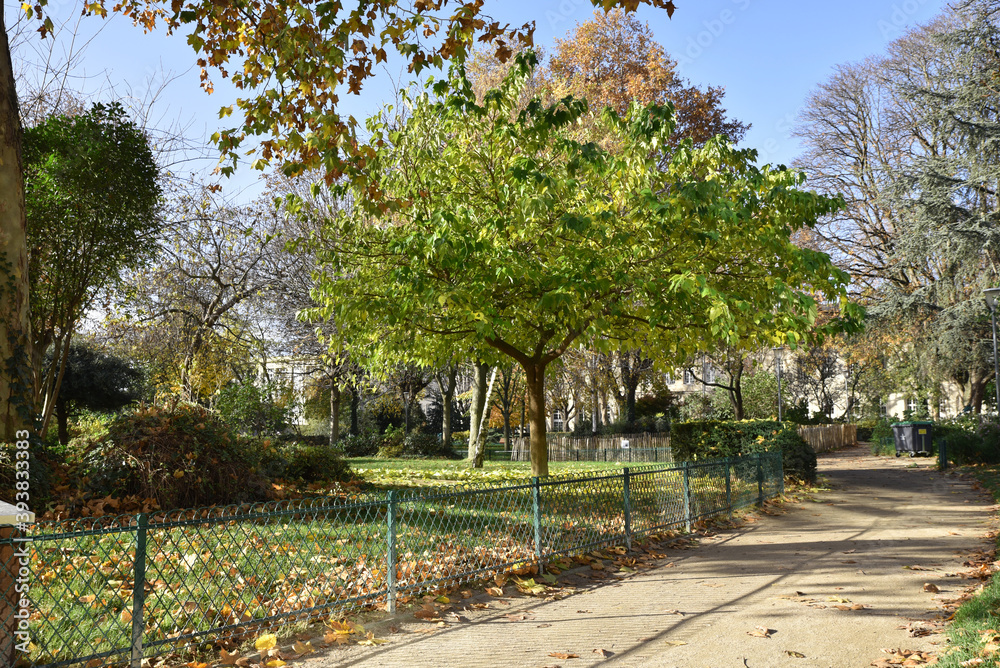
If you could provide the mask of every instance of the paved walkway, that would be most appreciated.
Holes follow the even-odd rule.
[[[596,666],[758,668],[785,666],[864,666],[887,656],[881,648],[934,649],[942,635],[911,636],[906,627],[911,621],[940,617],[939,602],[957,596],[970,582],[956,576],[968,554],[991,545],[985,535],[994,519],[992,501],[954,473],[938,474],[929,459],[873,458],[862,447],[820,456],[820,474],[827,477],[831,490],[799,503],[787,504],[783,512],[700,541],[697,549],[669,550],[658,567],[608,579],[564,599],[546,602],[533,598],[513,598],[484,610],[459,610],[460,619],[441,627],[403,615],[375,632],[390,642],[373,647],[336,647],[294,664],[316,668],[340,666],[444,667],[448,666],[579,667]],[[925,591],[925,584],[935,585],[940,592]]]

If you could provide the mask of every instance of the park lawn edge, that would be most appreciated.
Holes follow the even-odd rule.
[[[950,616],[945,632],[948,639],[947,648],[939,654],[936,666],[940,668],[957,668],[963,666],[989,666],[1000,665],[1000,572],[993,572],[987,579],[970,587],[960,599],[962,603]],[[964,466],[959,471],[975,477],[980,487],[1000,503],[1000,465]],[[987,564],[992,566],[996,557],[997,543],[995,542]],[[997,541],[998,537],[995,532],[990,535]],[[980,658],[981,663],[970,662]]]

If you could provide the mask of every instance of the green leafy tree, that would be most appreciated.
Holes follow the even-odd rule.
[[[158,212],[161,190],[158,183],[159,171],[146,136],[127,116],[120,104],[96,105],[86,112],[75,116],[54,116],[27,130],[24,137],[24,163],[28,240],[28,264],[31,293],[31,324],[36,408],[41,413],[43,434],[51,415],[77,324],[103,289],[116,285],[124,271],[136,268],[151,256],[161,224]],[[57,362],[43,369],[46,352]]]
[[[505,59],[516,45],[532,44],[533,22],[512,28],[482,15],[482,0],[417,0],[409,4],[393,0],[375,0],[346,7],[340,2],[283,1],[263,0],[251,3],[179,2],[128,0],[112,6],[147,31],[163,25],[170,33],[187,31],[187,40],[197,54],[205,91],[212,92],[211,72],[232,80],[236,88],[247,93],[221,109],[220,117],[231,115],[235,107],[243,123],[217,133],[215,139],[221,153],[232,161],[222,171],[233,171],[245,139],[262,138],[255,167],[283,164],[287,173],[297,174],[311,168],[322,169],[329,183],[352,165],[364,164],[374,149],[356,140],[354,119],[337,111],[345,82],[349,92],[358,94],[377,64],[387,59],[386,49],[396,49],[415,73],[453,58],[464,58],[473,39],[494,44],[500,57]],[[21,123],[7,28],[11,23],[0,11],[0,138],[0,415],[4,439],[15,439],[15,432],[30,422],[32,389],[25,206],[21,160]],[[634,11],[642,3],[664,9],[671,16],[675,8],[672,0],[604,0],[605,10],[619,5]],[[55,28],[45,12],[46,0],[21,5],[29,16],[38,16],[43,36]],[[100,0],[85,4],[86,12],[106,16],[106,4]]]
[[[68,421],[74,411],[82,409],[104,412],[116,411],[141,399],[144,387],[143,373],[131,365],[127,360],[87,344],[74,343],[69,350],[61,385],[55,405],[59,442],[64,445],[69,441]],[[48,361],[51,365],[51,356]]]
[[[382,147],[365,168],[366,179],[344,187],[381,191],[380,201],[358,199],[353,212],[338,215],[313,297],[322,305],[310,314],[338,322],[340,335],[365,351],[374,364],[390,364],[402,358],[417,363],[438,358],[443,346],[489,349],[518,363],[525,372],[531,427],[531,461],[534,475],[547,475],[544,380],[546,367],[573,346],[612,341],[631,347],[648,342],[675,357],[693,352],[711,340],[753,343],[798,342],[815,325],[819,299],[841,303],[850,317],[858,314],[846,300],[847,275],[833,266],[826,255],[794,246],[789,235],[837,206],[836,201],[799,190],[801,176],[782,169],[756,168],[754,151],[737,150],[721,139],[677,151],[661,170],[657,162],[673,128],[671,107],[633,105],[623,118],[610,109],[601,114],[604,131],[615,138],[616,153],[571,139],[572,126],[588,110],[585,102],[569,98],[548,106],[536,100],[517,112],[520,87],[530,75],[535,57],[521,54],[508,78],[479,105],[462,75],[433,85],[439,91],[454,91],[438,102],[428,92],[413,99],[404,122],[384,114],[369,120],[373,145]]]

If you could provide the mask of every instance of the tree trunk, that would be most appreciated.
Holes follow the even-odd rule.
[[[33,421],[33,393],[35,384],[31,367],[32,355],[29,314],[29,279],[26,226],[21,147],[22,134],[14,76],[3,11],[0,6],[0,21],[4,28],[0,36],[0,139],[0,440],[11,442],[17,440],[17,432],[31,425]]]
[[[592,388],[591,422],[592,432],[593,434],[597,434],[600,428],[599,417],[599,409],[597,388],[595,383]]]
[[[408,396],[404,395],[404,433],[409,435],[410,427],[410,421],[411,401]]]
[[[528,397],[528,409],[530,425],[530,455],[532,475],[539,477],[549,476],[545,420],[546,416],[545,407],[544,374],[545,366],[535,363],[523,366],[526,377],[526,386]]]
[[[484,416],[489,365],[477,361],[475,365],[470,410],[470,432],[468,448],[468,458],[474,461],[477,441],[481,424]]]
[[[332,384],[330,392],[330,413],[329,436],[329,443],[332,448],[339,440],[339,432],[340,410],[342,395],[341,390]]]
[[[437,376],[442,398],[442,442],[445,447],[451,447],[455,384],[459,368],[458,364],[451,364],[446,375],[439,375]],[[445,379],[447,379],[447,387],[443,384]]]
[[[56,401],[55,407],[58,431],[58,440],[61,445],[68,445],[69,438],[68,427],[68,408],[64,399],[59,398]]]
[[[357,389],[352,387],[351,392],[350,421],[351,422],[350,429],[351,435],[357,436],[359,433],[359,408],[360,398]]]
[[[523,438],[525,434],[526,418],[527,398],[527,389],[525,389],[524,395],[521,408],[521,413],[519,431],[519,437]]]
[[[472,459],[472,464],[473,468],[483,468],[485,457],[485,441],[489,426],[490,404],[491,393],[496,375],[496,367],[494,367],[485,393],[484,406],[483,412],[480,418],[478,431]]]

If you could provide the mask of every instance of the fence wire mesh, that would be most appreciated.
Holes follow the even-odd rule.
[[[156,515],[123,516],[68,522],[34,524],[26,537],[0,539],[0,580],[7,590],[0,612],[4,649],[14,643],[30,665],[114,664],[138,666],[142,658],[192,650],[207,643],[232,648],[269,627],[377,606],[392,609],[414,597],[503,572],[543,565],[549,557],[581,553],[605,546],[630,544],[633,537],[663,529],[689,527],[691,522],[755,503],[782,492],[781,453],[764,453],[739,459],[668,466],[649,464],[613,473],[584,474],[570,479],[534,479],[521,485],[479,485],[426,492],[416,491],[182,511]],[[27,635],[10,636],[24,617]],[[16,582],[28,584],[15,591]]]

